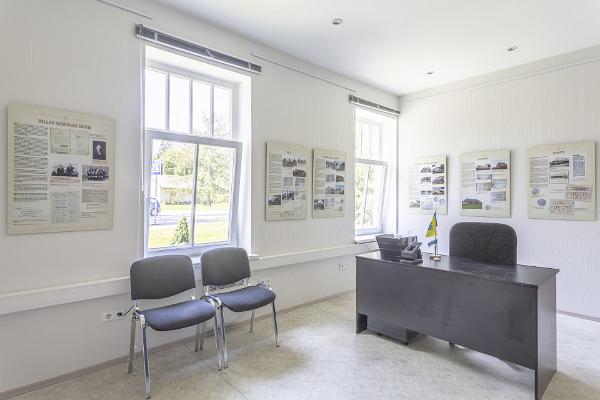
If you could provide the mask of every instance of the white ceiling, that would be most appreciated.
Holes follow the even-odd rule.
[[[600,0],[374,0],[368,1],[342,0],[156,0],[164,4],[231,30],[287,53],[342,74],[387,90],[396,94],[404,94],[600,44]],[[331,19],[340,17],[344,20],[342,25],[332,26]],[[512,44],[520,47],[514,52],[505,51]],[[432,76],[425,73],[431,70],[436,71]]]

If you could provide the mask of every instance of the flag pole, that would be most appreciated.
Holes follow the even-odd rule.
[[[437,227],[437,217],[436,220],[436,225],[434,230],[435,234],[435,239],[434,254],[432,255],[430,255],[430,259],[434,261],[439,261],[441,260],[441,256],[438,253],[438,246]]]

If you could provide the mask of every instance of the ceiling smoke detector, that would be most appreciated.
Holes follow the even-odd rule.
[[[518,46],[511,46],[507,48],[507,50],[508,52],[512,52],[518,49]]]
[[[343,22],[344,21],[340,18],[335,18],[332,20],[332,24],[336,26],[341,25]]]

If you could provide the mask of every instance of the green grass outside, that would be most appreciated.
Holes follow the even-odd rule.
[[[226,241],[228,238],[228,220],[208,223],[196,224],[195,230],[196,240],[196,244],[202,244]],[[151,226],[149,228],[149,239],[148,248],[153,249],[162,248],[171,246],[171,240],[176,228],[176,225],[166,226]]]

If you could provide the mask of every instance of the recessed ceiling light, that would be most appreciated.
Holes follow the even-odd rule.
[[[512,52],[518,49],[518,46],[512,46],[508,48],[507,49],[508,52]]]
[[[435,71],[429,71],[425,74],[429,75],[433,75]]]
[[[344,21],[340,18],[336,18],[332,20],[332,24],[338,26],[336,25],[341,25],[343,22]]]

